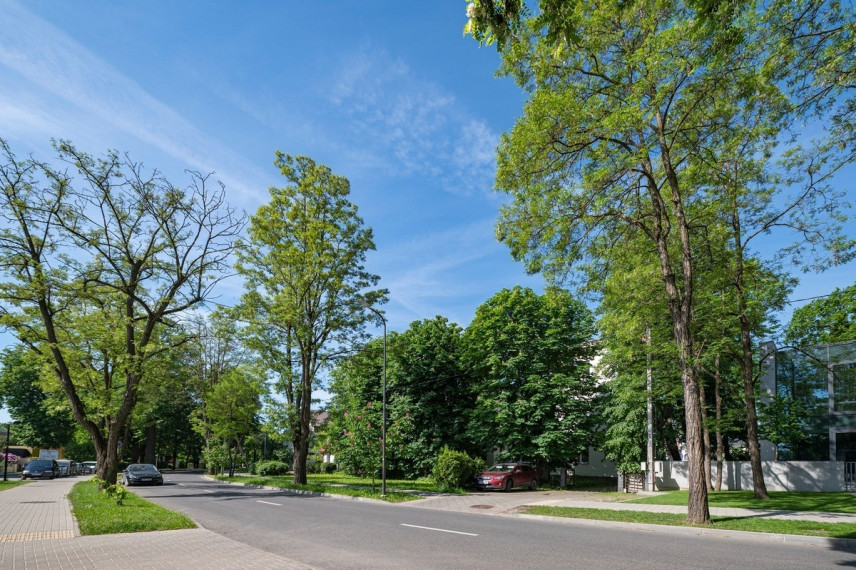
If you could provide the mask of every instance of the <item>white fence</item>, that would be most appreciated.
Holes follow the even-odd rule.
[[[761,461],[766,486],[769,491],[817,491],[830,492],[856,489],[856,483],[853,479],[856,474],[845,462],[830,461],[822,462],[796,461]],[[688,462],[658,461],[655,464],[655,482],[657,490],[684,489],[688,488]],[[753,490],[751,466],[748,461],[723,462],[722,490]],[[716,480],[716,463],[712,467],[712,481]]]

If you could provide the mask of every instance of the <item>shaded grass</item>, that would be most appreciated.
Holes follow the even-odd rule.
[[[115,501],[99,491],[96,483],[92,481],[85,481],[75,484],[68,497],[72,505],[72,511],[76,518],[82,535],[91,535],[196,528],[196,524],[185,515],[172,511],[129,492],[125,496],[122,505],[117,505]]]
[[[708,493],[709,507],[727,507],[772,510],[812,511],[823,512],[856,513],[856,497],[847,492],[832,492],[828,493],[814,492],[769,492],[770,500],[754,499],[752,491],[721,491]],[[627,501],[631,503],[672,505],[685,506],[688,502],[688,491],[683,490]]]
[[[17,486],[29,483],[31,481],[15,480],[10,480],[4,481],[0,480],[0,491],[6,490]]]
[[[249,476],[238,476],[234,477],[222,476],[215,476],[218,480],[245,484],[256,485],[312,492],[378,499],[394,503],[402,502],[422,498],[411,493],[390,491],[389,480],[387,482],[387,493],[385,497],[381,497],[380,484],[378,481],[374,491],[372,491],[371,484],[364,479],[357,479],[363,485],[354,485],[339,483],[310,483],[306,485],[297,485],[293,483],[293,476],[271,476],[267,477]]]
[[[704,528],[753,532],[856,539],[856,523],[825,523],[809,521],[776,520],[753,517],[746,518],[724,517],[711,517],[712,525],[690,525],[683,523],[687,516],[682,514],[639,512],[635,511],[616,511],[601,509],[562,507],[528,506],[523,512],[528,514],[570,518],[688,527],[700,526]]]
[[[371,488],[371,480],[366,478],[349,475],[342,473],[332,473],[328,474],[308,474],[307,479],[311,484],[334,485],[343,485],[367,487]],[[440,492],[432,479],[426,477],[422,477],[415,480],[395,479],[387,479],[387,489],[402,490],[436,492]],[[375,487],[380,487],[380,479],[375,479]]]

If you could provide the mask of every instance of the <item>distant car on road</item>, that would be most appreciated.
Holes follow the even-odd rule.
[[[163,485],[163,477],[154,464],[130,464],[122,473],[123,485],[128,486],[139,484],[148,484]]]
[[[73,476],[77,475],[77,470],[76,463],[70,460],[66,459],[59,459],[55,461],[57,462],[59,469],[59,476],[64,477],[69,476]]]
[[[501,463],[493,466],[476,477],[476,485],[481,490],[487,489],[509,491],[515,488],[522,487],[526,487],[532,490],[537,490],[538,481],[537,478],[537,472],[531,465],[522,463]]]
[[[53,479],[58,476],[60,470],[56,460],[33,459],[27,464],[22,473],[22,479]]]
[[[80,464],[79,472],[83,474],[94,474],[97,469],[97,461],[85,461]]]

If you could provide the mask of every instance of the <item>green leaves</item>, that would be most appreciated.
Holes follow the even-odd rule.
[[[595,350],[591,342],[594,335],[593,319],[586,307],[562,290],[552,289],[540,297],[530,289],[517,287],[512,290],[503,290],[480,306],[464,337],[466,356],[475,381],[477,398],[470,425],[471,434],[486,449],[501,447],[511,456],[537,459],[545,464],[563,465],[584,450],[596,422],[592,400],[597,386],[589,368]]]
[[[307,157],[289,155],[277,151],[275,164],[291,185],[281,188],[271,188],[271,201],[260,208],[250,221],[249,240],[239,243],[237,269],[246,279],[247,292],[242,301],[242,311],[254,322],[247,330],[250,344],[264,355],[267,368],[278,376],[278,387],[286,398],[290,431],[296,454],[295,483],[305,483],[305,464],[309,446],[312,391],[319,381],[318,373],[340,354],[365,337],[364,327],[371,313],[360,304],[361,299],[370,305],[384,303],[386,292],[375,288],[380,278],[366,271],[364,265],[366,253],[374,248],[371,229],[364,227],[355,205],[349,202],[349,181]]]

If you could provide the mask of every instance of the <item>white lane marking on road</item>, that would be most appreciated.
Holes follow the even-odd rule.
[[[265,501],[261,500],[257,500],[258,503],[261,503],[276,506],[282,506],[282,504]]]
[[[214,491],[206,489],[203,489],[204,492],[213,493]]]
[[[451,530],[428,527],[415,525],[405,524],[402,523],[401,526],[420,529],[449,533],[462,535],[469,536],[480,536],[477,534],[464,532]]]

